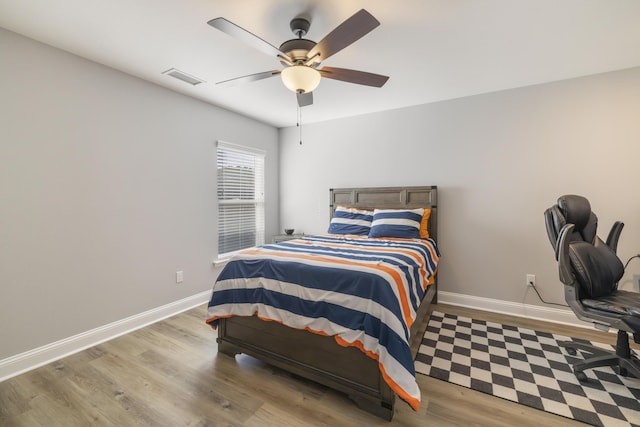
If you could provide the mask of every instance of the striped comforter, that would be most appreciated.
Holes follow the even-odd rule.
[[[307,237],[242,251],[231,259],[220,274],[214,286],[209,306],[207,323],[216,328],[218,319],[233,316],[257,316],[263,319],[273,320],[291,327],[333,337],[340,345],[357,347],[368,356],[377,360],[383,377],[395,393],[417,411],[420,401],[420,392],[415,379],[414,366],[409,346],[409,330],[415,319],[418,307],[437,268],[439,253],[434,241],[430,239],[371,239],[364,237],[329,235]]]

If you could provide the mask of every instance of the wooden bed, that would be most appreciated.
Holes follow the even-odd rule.
[[[218,326],[218,348],[220,352],[232,356],[244,353],[299,376],[312,380],[347,394],[360,408],[388,420],[394,416],[395,395],[383,379],[376,361],[368,357],[357,348],[339,346],[333,338],[287,327],[274,322],[263,321],[255,317],[236,317],[221,319]],[[368,209],[381,208],[431,208],[429,227],[430,237],[437,241],[437,186],[422,186],[418,187],[351,188],[330,189],[331,216],[338,205]],[[417,313],[417,317],[411,329],[410,344],[415,357],[418,347],[415,342],[421,340],[424,330],[419,330],[428,311],[430,303],[436,302],[437,280],[428,290]]]

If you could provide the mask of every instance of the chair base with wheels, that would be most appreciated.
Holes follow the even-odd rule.
[[[578,351],[588,353],[583,361],[576,362],[572,365],[574,373],[579,381],[585,381],[588,379],[583,370],[606,366],[612,366],[618,375],[625,376],[632,376],[640,379],[640,360],[631,351],[629,343],[629,335],[625,331],[619,330],[617,336],[617,342],[615,351],[608,350],[588,344],[571,341],[567,341],[559,343],[560,346],[565,348],[570,355],[575,356]]]

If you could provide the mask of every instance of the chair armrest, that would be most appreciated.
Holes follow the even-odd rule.
[[[571,285],[575,286],[575,277],[571,269],[571,263],[569,255],[569,237],[572,233],[574,228],[574,224],[568,224],[563,226],[559,234],[556,246],[559,272],[559,277],[562,283],[566,285]]]
[[[621,221],[616,221],[613,225],[609,233],[607,238],[606,243],[616,254],[617,248],[619,238],[625,223],[619,222]]]

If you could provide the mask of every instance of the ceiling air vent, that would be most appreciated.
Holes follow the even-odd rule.
[[[172,68],[162,73],[168,75],[185,82],[194,86],[204,82],[205,81],[198,78],[176,69]]]

